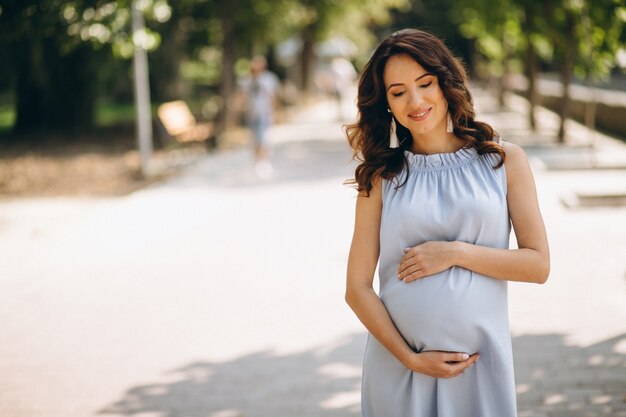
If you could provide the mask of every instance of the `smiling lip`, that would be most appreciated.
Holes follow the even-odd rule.
[[[428,108],[427,110],[423,111],[410,113],[408,116],[411,119],[415,121],[422,121],[426,119],[430,114],[432,110],[432,108]]]

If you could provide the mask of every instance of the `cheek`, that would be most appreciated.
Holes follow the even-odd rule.
[[[433,90],[429,97],[432,101],[438,104],[445,109],[447,109],[447,102],[444,95],[442,90],[439,88]]]
[[[398,98],[393,98],[389,100],[388,99],[388,104],[389,108],[395,117],[398,119],[402,117],[403,112],[402,110],[403,106]]]
[[[394,111],[394,110],[399,108],[399,102],[398,98],[391,96],[387,96],[387,102],[388,108]]]

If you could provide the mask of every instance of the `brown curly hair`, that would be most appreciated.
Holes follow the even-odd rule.
[[[376,178],[394,179],[409,165],[403,151],[411,148],[413,141],[409,130],[397,123],[397,134],[402,142],[399,148],[389,148],[389,134],[392,114],[387,111],[388,106],[383,79],[384,68],[387,61],[392,55],[405,54],[411,57],[427,71],[436,75],[440,87],[448,104],[448,109],[454,125],[453,133],[465,141],[465,147],[474,147],[479,154],[494,153],[499,155],[501,161],[493,168],[499,168],[504,164],[505,153],[501,146],[494,141],[497,134],[492,127],[485,123],[476,121],[473,100],[467,86],[467,74],[459,59],[454,56],[440,39],[425,31],[414,29],[403,29],[386,38],[377,48],[363,70],[359,80],[357,105],[359,113],[357,121],[344,127],[353,153],[353,158],[362,162],[355,169],[355,178],[347,182],[355,185],[359,192],[364,191],[367,196],[372,188],[372,181]],[[404,186],[406,179],[396,187]]]

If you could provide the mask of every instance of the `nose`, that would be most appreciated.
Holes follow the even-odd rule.
[[[418,106],[419,106],[423,103],[424,99],[423,94],[418,89],[414,89],[410,91],[411,104]]]

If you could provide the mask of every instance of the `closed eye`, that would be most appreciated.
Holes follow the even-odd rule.
[[[392,96],[396,97],[400,97],[406,93],[403,91],[401,91],[399,92],[392,93]]]
[[[420,85],[420,88],[428,88],[432,83],[432,81],[431,81],[426,84]]]

